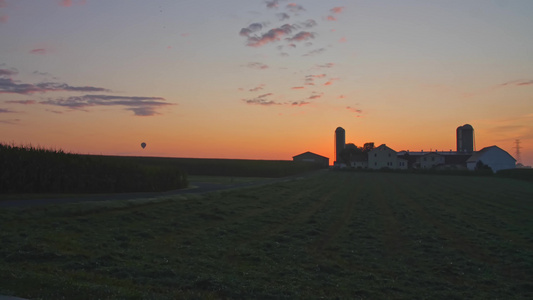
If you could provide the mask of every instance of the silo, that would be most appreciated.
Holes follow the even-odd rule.
[[[473,152],[475,147],[474,134],[474,130],[472,126],[468,124],[465,124],[465,125],[458,127],[456,131],[457,139],[457,152],[466,153],[471,153]]]
[[[345,131],[342,127],[338,127],[335,131],[335,160],[336,162],[340,161],[341,157],[341,152],[345,147]]]

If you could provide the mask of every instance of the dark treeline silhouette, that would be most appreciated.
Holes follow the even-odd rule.
[[[141,164],[134,161],[120,160],[102,156],[81,155],[66,153],[61,150],[49,150],[37,147],[29,146],[24,147],[20,146],[0,144],[0,193],[88,193],[162,191],[183,188],[188,186],[186,173],[175,166]]]

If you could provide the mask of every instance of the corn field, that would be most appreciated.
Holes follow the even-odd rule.
[[[182,170],[174,166],[143,164],[132,161],[114,159],[110,157],[95,156],[66,153],[61,150],[53,150],[30,146],[21,146],[0,144],[0,193],[91,193],[160,191],[183,188],[187,186],[187,176]]]

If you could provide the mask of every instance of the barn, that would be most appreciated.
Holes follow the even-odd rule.
[[[516,161],[509,153],[502,149],[497,146],[489,146],[491,147],[486,147],[472,155],[467,161],[467,166],[469,170],[475,170],[480,163],[487,166],[491,168],[493,172],[505,169],[514,169],[516,166]]]
[[[295,156],[293,156],[293,161],[300,161],[314,163],[319,164],[325,167],[329,167],[329,158],[313,153],[308,151],[308,152],[303,153]]]

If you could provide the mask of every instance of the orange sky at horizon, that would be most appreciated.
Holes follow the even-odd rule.
[[[392,1],[367,1],[349,0],[288,2],[284,0],[176,1],[130,1],[127,5],[119,1],[55,1],[3,0],[0,10],[0,143],[29,144],[81,154],[282,160],[291,160],[293,156],[309,151],[334,159],[334,131],[338,126],[346,129],[346,142],[361,146],[365,143],[384,144],[397,151],[447,151],[456,149],[456,128],[465,124],[473,125],[477,150],[494,144],[516,157],[515,140],[520,138],[521,160],[525,165],[533,165],[533,41],[530,37],[533,26],[533,0],[516,0],[511,2],[475,0],[464,2]]]

